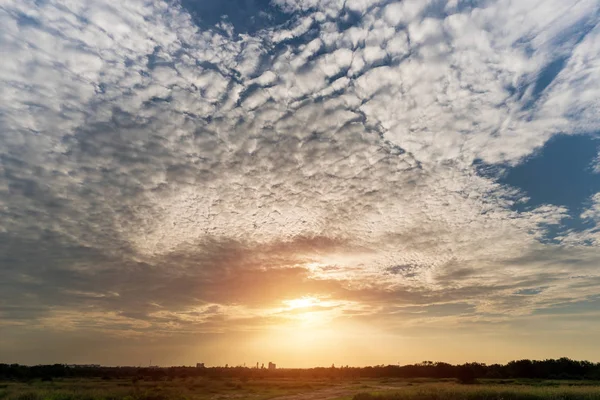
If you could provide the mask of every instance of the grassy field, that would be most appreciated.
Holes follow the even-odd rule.
[[[229,379],[188,378],[159,381],[84,379],[58,379],[48,382],[39,381],[23,382],[0,382],[0,400],[242,400],[246,399],[264,400],[277,398],[283,400],[600,400],[600,382],[578,381],[549,381],[491,380],[469,385],[458,384],[451,380],[437,381],[429,379],[379,379],[344,381],[334,380],[280,379],[263,379],[251,380]]]
[[[489,380],[470,385],[460,384],[453,382],[425,382],[414,384],[408,384],[397,390],[362,391],[348,398],[355,400],[600,400],[600,382],[578,381],[547,381]]]
[[[209,400],[246,399],[263,400],[295,394],[321,390],[335,385],[335,383],[327,380],[306,380],[300,381],[288,379],[266,380],[217,379],[199,378],[187,378],[161,381],[156,382],[152,381],[85,379],[55,379],[51,382],[33,381],[25,383],[21,382],[0,382],[0,400]]]

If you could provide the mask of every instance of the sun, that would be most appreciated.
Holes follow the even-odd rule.
[[[282,311],[290,323],[297,327],[299,323],[302,327],[312,326],[325,322],[323,311],[320,308],[324,305],[319,298],[307,296],[304,297],[286,300],[283,300],[284,307]]]
[[[285,300],[282,302],[286,305],[288,309],[293,309],[306,308],[314,306],[319,304],[320,303],[319,299],[312,297],[303,297],[301,298],[289,300]]]

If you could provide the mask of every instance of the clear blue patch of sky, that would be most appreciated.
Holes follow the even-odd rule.
[[[211,28],[223,21],[227,21],[233,25],[235,33],[240,34],[245,33],[252,34],[262,29],[284,23],[290,19],[290,15],[285,13],[278,7],[271,4],[271,0],[229,0],[225,1],[205,0],[181,0],[181,4],[190,14],[196,24],[202,28]]]
[[[591,198],[595,193],[600,192],[600,174],[594,171],[594,164],[598,156],[600,140],[591,135],[557,135],[546,143],[543,147],[518,165],[513,167],[487,165],[481,162],[475,164],[482,175],[496,179],[499,183],[519,189],[522,194],[528,198],[526,201],[516,202],[512,207],[514,211],[521,212],[528,211],[543,205],[552,205],[566,207],[571,218],[563,220],[563,226],[548,226],[547,240],[551,240],[562,232],[569,230],[579,231],[593,227],[591,222],[580,218],[580,214],[590,206]]]
[[[594,162],[598,156],[600,142],[592,136],[582,135],[573,136],[559,135],[551,139],[537,152],[518,165],[509,169],[500,177],[499,182],[520,189],[529,197],[528,201],[514,205],[517,211],[523,211],[547,204],[567,207],[571,212],[579,214],[587,207],[591,196],[600,191],[600,175],[593,170]]]

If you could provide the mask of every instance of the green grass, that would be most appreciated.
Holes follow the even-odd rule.
[[[163,381],[132,380],[72,379],[58,379],[48,382],[37,381],[25,382],[0,382],[0,400],[266,400],[299,393],[308,394],[311,400],[334,400],[331,393],[336,393],[338,400],[600,400],[600,383],[587,381],[515,380],[484,380],[477,384],[461,385],[452,380],[394,379],[333,380],[327,379],[316,380],[306,379],[241,379],[177,378]],[[327,396],[318,390],[334,388]]]
[[[492,381],[478,384],[466,385],[446,382],[442,383],[431,383],[404,387],[398,390],[376,391],[364,391],[353,396],[352,400],[600,400],[600,387],[597,382],[584,384],[577,382],[540,381],[496,382]]]
[[[50,382],[34,381],[26,383],[20,382],[0,382],[0,400],[226,400],[246,399],[265,400],[276,397],[315,390],[332,386],[332,382],[325,380],[311,380],[301,381],[289,379],[263,380],[218,379],[198,378],[186,378],[160,381],[148,381],[85,379],[56,379]]]

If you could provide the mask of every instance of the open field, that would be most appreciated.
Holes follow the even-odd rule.
[[[600,400],[600,383],[579,381],[580,382],[534,381],[483,381],[482,383],[466,385],[451,382],[425,383],[402,387],[401,389],[381,391],[377,390],[363,391],[352,396],[352,400]]]
[[[209,400],[246,399],[263,400],[302,393],[318,392],[324,389],[337,387],[354,388],[359,392],[360,386],[347,381],[343,385],[329,380],[264,379],[254,380],[227,378],[196,378],[190,378],[155,381],[124,379],[104,380],[99,378],[83,379],[66,378],[49,381],[36,380],[28,382],[0,382],[0,400],[157,400]]]
[[[483,380],[471,385],[458,384],[452,380],[414,379],[313,380],[307,379],[270,379],[248,380],[228,378],[220,379],[198,378],[173,379],[164,381],[85,379],[71,379],[49,381],[11,382],[0,382],[0,400],[229,400],[265,400],[269,399],[286,400],[600,400],[600,382],[586,381]]]

